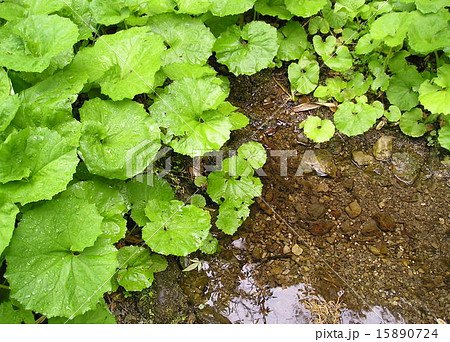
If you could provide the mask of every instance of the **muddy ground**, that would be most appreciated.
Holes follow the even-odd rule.
[[[449,157],[443,151],[427,144],[427,139],[412,139],[402,134],[397,127],[386,125],[379,130],[374,129],[361,136],[349,138],[337,133],[332,141],[318,145],[307,140],[297,125],[310,113],[330,118],[332,110],[326,107],[298,113],[297,105],[314,100],[303,97],[294,103],[286,92],[289,86],[285,70],[281,69],[274,72],[263,72],[251,77],[232,78],[230,101],[252,120],[247,128],[234,134],[227,148],[233,148],[249,140],[260,141],[269,150],[293,150],[298,156],[288,158],[287,175],[280,175],[280,157],[270,156],[265,167],[263,196],[252,206],[251,216],[233,237],[214,231],[220,242],[221,252],[213,256],[195,254],[203,263],[203,271],[180,272],[186,260],[171,259],[169,269],[157,275],[154,285],[141,293],[117,292],[107,296],[107,301],[120,323],[381,323],[436,323],[438,319],[449,321],[449,299],[450,168],[444,159]],[[303,175],[295,175],[302,160],[310,166]],[[179,196],[187,197],[186,191]],[[185,176],[189,178],[186,165]]]

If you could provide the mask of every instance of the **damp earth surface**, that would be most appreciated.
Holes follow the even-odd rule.
[[[251,208],[251,215],[234,236],[227,236],[217,230],[212,231],[219,240],[220,251],[214,255],[195,254],[187,258],[170,258],[168,270],[155,275],[155,282],[150,288],[139,293],[119,291],[105,296],[119,323],[435,323],[440,319],[448,322],[450,309],[449,298],[450,169],[447,154],[424,139],[413,139],[402,134],[398,127],[382,124],[362,135],[350,138],[337,133],[328,143],[316,144],[307,139],[297,126],[310,114],[331,118],[334,106],[314,106],[314,98],[301,97],[294,101],[288,92],[289,86],[285,68],[273,71],[265,71],[250,77],[232,77],[230,101],[250,118],[250,126],[233,134],[226,148],[231,150],[248,141],[258,141],[268,149],[268,159],[261,176],[264,185],[263,194]],[[187,199],[194,189],[188,166],[181,166],[171,181],[178,185],[178,198]],[[182,271],[194,258],[201,262],[201,270]],[[215,206],[211,203],[207,206],[214,213]],[[283,169],[283,157],[288,162]],[[189,165],[184,159],[179,165]],[[282,149],[289,153],[280,156]]]

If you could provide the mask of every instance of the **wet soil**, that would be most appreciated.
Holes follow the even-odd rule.
[[[429,146],[425,139],[414,139],[404,136],[397,127],[385,126],[351,138],[336,134],[332,141],[318,145],[308,140],[298,128],[298,124],[312,113],[329,119],[333,108],[323,107],[299,113],[295,106],[315,99],[303,97],[294,103],[286,92],[289,86],[285,70],[281,69],[274,72],[263,72],[251,77],[232,78],[230,101],[251,119],[251,123],[246,129],[234,134],[227,147],[232,149],[249,140],[262,142],[268,150],[269,157],[264,169],[266,176],[261,177],[264,184],[263,196],[252,206],[250,217],[233,237],[215,231],[222,251],[214,256],[195,254],[203,263],[203,271],[181,272],[180,260],[171,259],[169,270],[156,275],[156,281],[148,291],[130,296],[119,291],[107,298],[120,323],[430,323],[436,323],[437,319],[449,321],[450,307],[449,299],[450,167],[444,163],[445,152]],[[381,152],[388,152],[386,160],[373,159],[376,142],[393,136],[392,150],[375,151],[375,156],[381,159]],[[290,150],[286,172],[280,172],[280,157],[276,150]]]

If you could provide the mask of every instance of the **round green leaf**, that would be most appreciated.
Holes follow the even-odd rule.
[[[304,131],[306,136],[313,141],[318,143],[328,141],[332,138],[335,132],[335,127],[333,123],[329,120],[320,118],[316,116],[308,116],[308,118],[304,121],[303,126]]]
[[[382,40],[387,46],[394,47],[402,44],[406,36],[411,18],[408,12],[395,12],[384,14],[373,22],[370,28],[370,34],[372,38],[378,40]]]
[[[103,218],[98,212],[95,205],[76,198],[69,197],[46,202],[24,213],[21,221],[13,236],[6,258],[8,267],[5,276],[10,284],[12,298],[16,299],[27,309],[41,313],[49,317],[59,316],[68,317],[81,314],[95,307],[105,291],[109,290],[111,286],[110,279],[114,273],[117,266],[116,254],[117,250],[105,239],[96,239],[102,232],[101,225]]]
[[[278,51],[277,34],[277,30],[269,24],[259,21],[254,21],[241,28],[235,25],[229,27],[216,41],[214,48],[218,62],[226,65],[233,74],[238,75],[244,74],[250,75],[268,67],[272,62]]]
[[[173,140],[169,143],[176,152],[192,156],[199,156],[214,150],[219,150],[229,138],[234,125],[242,121],[239,117],[234,116],[235,107],[224,101],[228,95],[228,87],[220,78],[214,77],[195,79],[188,78],[175,81],[164,89],[165,90],[150,108],[150,112],[156,119],[160,126],[167,128],[167,136]]]
[[[238,201],[242,203],[250,204],[253,203],[253,198],[261,195],[262,189],[262,184],[260,179],[250,175],[238,176],[230,176],[227,172],[221,171],[216,171],[209,174],[207,192],[213,201],[219,204],[228,199]]]
[[[225,200],[220,206],[219,210],[219,214],[216,222],[216,226],[226,234],[231,235],[235,233],[249,215],[250,214],[250,210],[246,204],[238,203],[232,200]]]
[[[218,244],[218,240],[215,238],[209,233],[207,237],[200,248],[201,252],[207,254],[213,254],[217,252],[219,246]]]
[[[212,53],[213,46],[215,41],[215,37],[199,18],[193,18],[188,15],[165,14],[151,17],[147,23],[152,31],[162,36],[169,48],[161,55],[163,65],[175,63],[205,64]]]
[[[297,63],[293,63],[289,65],[288,70],[288,75],[291,86],[293,90],[301,94],[308,94],[314,91],[318,84],[319,79],[320,69],[319,65],[317,61],[313,60],[312,61],[307,58],[303,58]]]
[[[422,77],[414,67],[409,67],[394,75],[391,79],[386,94],[391,104],[396,106],[402,110],[409,110],[413,108],[419,104],[418,95],[418,90],[423,81]]]
[[[60,53],[71,49],[78,39],[78,28],[71,20],[54,15],[32,15],[22,20],[10,21],[0,27],[0,66],[17,71],[34,72],[42,72],[50,65],[51,59]]]
[[[143,226],[149,221],[145,214],[144,210],[148,201],[153,200],[169,201],[174,199],[174,192],[172,188],[166,180],[158,178],[156,175],[151,175],[147,174],[142,176],[138,176],[126,184],[126,188],[125,190],[126,196],[132,209],[131,213],[131,217],[138,225]]]
[[[297,16],[306,17],[304,18],[310,17],[319,12],[326,4],[328,0],[285,0],[286,7],[291,13]]]
[[[263,15],[267,15],[271,16],[276,17],[283,20],[290,20],[293,16],[293,14],[287,10],[284,0],[257,0],[255,4],[255,11]]]
[[[83,125],[79,151],[90,172],[107,178],[118,179],[126,179],[142,172],[154,159],[161,145],[160,138],[161,134],[157,122],[147,114],[142,105],[130,100],[124,100],[120,102],[107,101],[96,98],[85,102],[80,110],[80,117]]]
[[[163,201],[149,201],[145,209],[145,212],[150,222],[146,224],[142,231],[143,238],[148,246],[155,252],[165,255],[185,256],[197,250],[202,244],[208,235],[210,227],[210,216],[208,212],[191,205],[185,205],[180,201],[173,200],[169,202]]]
[[[199,194],[196,194],[191,197],[190,202],[193,205],[197,207],[202,208],[206,206],[206,201],[205,197]]]
[[[338,109],[334,115],[334,122],[337,129],[344,134],[348,136],[353,136],[361,134],[369,130],[375,123],[381,112],[381,117],[385,111],[381,111],[381,108],[376,108],[361,101],[357,103],[349,102],[348,101],[339,105]]]
[[[11,134],[0,147],[0,195],[6,195],[14,202],[19,202],[23,205],[28,203],[52,198],[56,194],[64,190],[72,178],[79,161],[76,152],[76,146],[73,146],[71,141],[60,136],[57,132],[44,128],[28,128]]]
[[[252,8],[256,0],[230,0],[226,1],[220,0],[209,0],[211,3],[210,10],[214,15],[222,17],[225,16],[239,14],[244,13]]]
[[[238,148],[238,152],[239,156],[248,162],[254,169],[258,169],[263,167],[267,159],[267,155],[266,151],[263,146],[259,143],[255,142],[249,142],[242,145]]]
[[[384,115],[388,120],[390,122],[396,122],[400,120],[402,115],[402,114],[400,110],[397,106],[390,106],[389,109],[389,111],[386,111]]]
[[[114,34],[101,36],[97,41],[94,46],[83,49],[77,54],[69,70],[81,73],[86,73],[89,77],[89,82],[97,82],[101,87],[102,93],[109,96],[112,100],[117,101],[126,98],[132,99],[136,94],[147,93],[152,90],[155,82],[155,74],[160,69],[161,63],[161,55],[166,49],[161,36],[151,32],[149,27],[134,27],[127,30],[120,31]]]
[[[300,58],[308,45],[307,35],[306,32],[301,24],[295,21],[290,21],[278,31],[278,41],[280,46],[277,55],[279,59],[284,61],[288,61]]]
[[[411,49],[419,54],[425,55],[434,51],[442,50],[449,46],[450,46],[450,36],[448,33],[448,23],[450,15],[447,9],[443,9],[435,14],[430,14],[424,15],[418,12],[413,12],[411,23],[408,30],[408,42]]]
[[[425,124],[422,123],[423,119],[423,114],[422,110],[418,108],[415,108],[403,114],[400,120],[400,124],[399,125],[402,132],[407,135],[414,137],[419,137],[425,134],[427,129]]]
[[[127,210],[124,199],[117,189],[99,181],[83,181],[71,185],[66,191],[61,194],[60,198],[66,198],[73,197],[95,205],[99,213],[103,218],[102,226],[103,236],[107,238],[113,243],[115,243],[124,237],[127,229],[125,220],[123,215]]]
[[[140,291],[150,286],[154,279],[153,273],[164,270],[167,266],[167,262],[163,257],[156,255],[152,256],[148,250],[142,247],[132,246],[126,246],[119,249],[118,256],[119,269],[117,276],[118,284],[123,287],[128,291]],[[156,264],[153,263],[155,259]]]
[[[437,69],[437,77],[430,81],[428,80],[424,81],[420,86],[419,91],[419,100],[422,105],[428,110],[433,113],[438,114],[450,114],[450,64],[446,64]]]

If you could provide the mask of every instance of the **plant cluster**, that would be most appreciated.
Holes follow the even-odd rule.
[[[389,122],[399,122],[402,132],[419,137],[439,125],[438,140],[443,147],[450,149],[449,67],[448,62],[448,0],[333,1],[323,0],[7,0],[0,2],[0,264],[6,263],[6,272],[0,286],[0,323],[33,323],[37,312],[50,323],[115,323],[103,300],[103,294],[121,286],[128,291],[139,291],[151,285],[154,273],[166,269],[165,255],[185,256],[196,251],[215,253],[218,243],[210,232],[212,224],[227,234],[233,234],[248,216],[253,199],[261,194],[262,183],[254,174],[267,160],[261,144],[252,142],[242,145],[236,155],[224,160],[222,169],[196,178],[195,183],[204,196],[195,194],[188,205],[176,199],[174,190],[168,182],[147,169],[157,158],[162,148],[169,146],[178,154],[196,157],[218,150],[229,140],[231,132],[245,127],[249,120],[228,102],[229,81],[212,67],[211,59],[224,65],[235,75],[250,75],[267,68],[288,64],[288,72],[293,91],[340,103],[333,122],[310,116],[302,125],[308,137],[319,142],[329,140],[337,129],[350,136],[365,132],[384,116]],[[129,227],[140,226],[146,246],[119,246]],[[129,169],[129,152],[146,142],[138,165]],[[217,217],[204,207],[213,201],[219,208]],[[331,71],[320,86],[320,72],[324,65]]]

